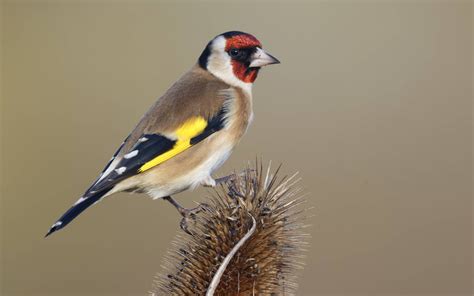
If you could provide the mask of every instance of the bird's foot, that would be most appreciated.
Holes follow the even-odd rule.
[[[209,207],[207,204],[201,203],[196,207],[188,209],[184,208],[179,212],[182,216],[182,218],[180,222],[180,228],[185,232],[191,235],[194,235],[192,231],[189,229],[188,224],[189,221],[193,221],[193,224],[196,220],[196,215],[200,212],[204,211]]]
[[[199,204],[197,207],[188,209],[183,207],[170,196],[163,197],[163,199],[166,200],[172,204],[178,211],[182,217],[181,221],[180,222],[180,228],[185,232],[190,235],[194,235],[188,226],[188,221],[196,221],[196,215],[200,212],[206,210],[207,207],[208,209],[208,205],[204,203]]]
[[[215,183],[218,184],[226,184],[230,182],[238,177],[242,177],[246,175],[251,172],[253,172],[256,170],[254,169],[248,169],[244,170],[238,174],[234,173],[231,174],[220,178],[215,179]]]
[[[256,171],[252,169],[248,169],[238,174],[234,173],[217,179],[214,179],[210,176],[209,176],[201,181],[201,185],[205,187],[214,187],[219,184],[228,184],[233,180],[237,178],[238,176],[241,177],[245,175],[249,172],[251,172]]]
[[[239,178],[244,177],[249,174],[256,171],[253,169],[247,169],[245,170],[244,170],[238,174],[234,173],[227,176],[222,177],[215,180],[217,184],[226,184],[228,192],[228,195],[234,198],[243,197],[245,197],[239,192],[238,187],[236,183],[238,182]]]

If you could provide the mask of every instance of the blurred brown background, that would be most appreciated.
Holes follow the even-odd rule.
[[[2,114],[1,295],[145,295],[178,228],[179,216],[167,203],[122,193],[86,211],[67,228],[47,239],[42,239],[49,226],[79,197],[152,102],[195,61],[210,38],[222,32],[235,29],[254,33],[283,64],[263,69],[254,88],[255,121],[248,134],[219,173],[223,175],[240,168],[257,155],[285,164],[285,173],[299,170],[316,215],[311,222],[312,245],[300,283],[299,295],[470,295],[472,291],[472,221],[472,2],[450,1],[345,1],[311,2],[166,3],[135,1],[3,1],[2,9]],[[179,195],[178,199],[190,206],[207,193],[204,189]]]

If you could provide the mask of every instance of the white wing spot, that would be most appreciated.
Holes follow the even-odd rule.
[[[139,140],[137,141],[141,143],[146,141],[149,139],[147,137],[143,137],[139,139]]]
[[[137,153],[140,151],[136,150],[134,150],[129,153],[125,155],[124,156],[125,159],[129,159],[134,157],[139,154]]]
[[[124,173],[126,171],[126,167],[121,167],[117,169],[116,168],[115,172],[120,175]]]

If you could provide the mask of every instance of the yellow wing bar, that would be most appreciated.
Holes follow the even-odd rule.
[[[175,144],[172,149],[162,154],[147,162],[140,167],[139,172],[143,172],[150,169],[155,166],[162,163],[167,160],[173,157],[191,147],[191,139],[197,136],[203,132],[208,124],[206,120],[202,117],[194,117],[189,119],[180,126],[175,132],[175,134],[177,139]]]

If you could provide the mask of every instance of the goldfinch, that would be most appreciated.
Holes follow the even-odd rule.
[[[172,203],[184,217],[191,211],[180,206],[171,196],[188,189],[192,189],[200,185],[215,187],[216,183],[211,174],[224,163],[246,131],[253,118],[252,101],[252,86],[261,67],[272,64],[280,63],[277,59],[262,49],[261,43],[251,34],[235,31],[231,31],[218,35],[208,43],[195,65],[167,90],[147,112],[135,128],[118,149],[97,179],[74,204],[71,208],[58,219],[47,232],[46,236],[64,227],[86,209],[109,195],[122,191],[145,193],[154,199],[165,199]]]

